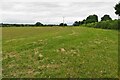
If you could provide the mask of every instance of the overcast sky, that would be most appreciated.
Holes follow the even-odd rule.
[[[119,0],[92,0],[88,2],[88,0],[51,0],[53,1],[49,0],[1,0],[0,7],[0,15],[1,17],[0,22],[7,23],[34,23],[38,21],[44,24],[58,24],[62,22],[63,20],[63,16],[65,17],[65,21],[67,24],[71,24],[75,21],[79,21],[84,19],[89,15],[95,14],[98,15],[99,19],[100,20],[102,16],[106,14],[110,15],[113,19],[117,19],[119,17],[115,15],[115,11],[114,8],[115,4],[119,2]]]

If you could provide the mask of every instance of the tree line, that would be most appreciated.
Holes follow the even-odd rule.
[[[95,15],[89,15],[87,18],[82,21],[75,21],[73,24],[73,26],[79,26],[85,24],[98,22],[98,16],[94,14]],[[112,19],[109,15],[108,15],[104,15],[101,19],[101,21],[113,20]]]
[[[31,26],[33,27],[36,26],[67,26],[67,24],[65,23],[60,23],[59,25],[55,24],[42,24],[41,22],[37,22],[34,24],[2,24],[3,28],[4,27],[14,26],[18,27],[22,26],[20,27],[24,26],[22,27],[27,26],[25,27],[29,26],[27,27]],[[98,16],[94,14],[95,15],[90,15],[85,19],[82,21],[75,21],[73,24],[73,26],[79,26],[85,24],[98,22]],[[113,20],[112,19],[109,15],[108,15],[104,15],[101,19],[101,21]]]
[[[60,23],[59,25],[53,24],[51,24],[45,25],[40,22],[38,22],[34,25],[37,26],[67,26],[67,24],[65,23]]]
[[[0,27],[41,27],[39,26],[43,27],[52,26],[50,27],[55,26],[67,26],[67,24],[65,22],[64,24],[62,23],[58,24],[60,25],[56,24],[42,24],[41,22],[37,22],[34,24],[8,24],[4,23],[6,24],[2,23],[1,22]]]

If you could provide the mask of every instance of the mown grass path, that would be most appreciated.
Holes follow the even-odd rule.
[[[91,28],[81,27],[64,27],[66,28],[60,27],[28,27],[14,27],[10,28],[6,27],[7,28],[2,28],[3,34],[3,41],[2,39],[3,45],[3,65],[2,63],[3,69],[3,77],[12,77],[33,78],[46,78],[44,77],[51,78],[64,78],[68,77],[75,78],[115,78],[117,77],[118,65],[118,32],[114,30],[107,30]]]

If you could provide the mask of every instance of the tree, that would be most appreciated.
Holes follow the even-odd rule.
[[[116,4],[114,8],[115,8],[116,12],[115,10],[115,14],[120,16],[120,3],[119,3],[117,4]]]
[[[59,26],[67,26],[67,24],[65,23],[60,23]]]
[[[75,21],[73,24],[73,26],[79,26],[80,25],[80,21]]]
[[[85,23],[91,23],[98,22],[98,16],[94,14],[95,15],[89,15],[86,19]]]
[[[101,21],[112,20],[112,18],[108,15],[104,15],[101,19]]]
[[[36,22],[35,26],[43,26],[43,24],[39,22]]]
[[[86,20],[84,19],[85,20],[81,21],[81,24],[86,24]]]

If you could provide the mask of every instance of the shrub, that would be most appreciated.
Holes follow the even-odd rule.
[[[90,23],[83,26],[98,28],[107,29],[117,29],[115,30],[120,29],[118,26],[120,26],[119,23],[120,25],[120,20],[109,20],[105,21],[102,21],[94,23]]]

